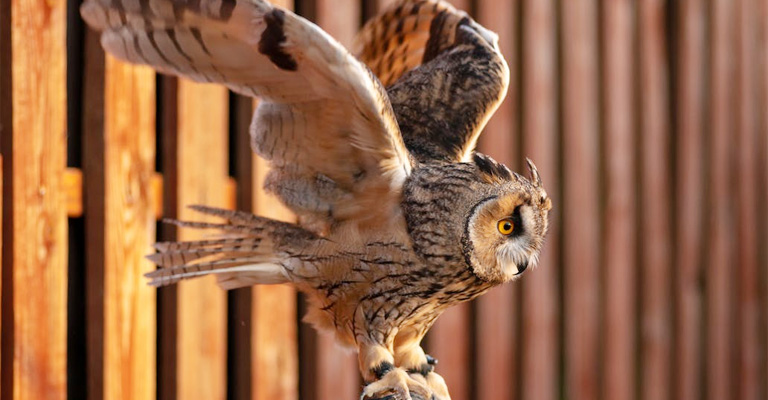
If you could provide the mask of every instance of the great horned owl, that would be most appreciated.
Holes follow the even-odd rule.
[[[148,257],[162,268],[148,274],[151,285],[160,286],[211,273],[225,289],[261,284],[291,283],[309,296],[308,320],[319,329],[333,331],[338,341],[358,349],[360,370],[367,383],[364,397],[391,391],[399,398],[410,399],[409,391],[425,398],[449,399],[448,391],[419,344],[437,317],[448,307],[475,298],[494,286],[514,279],[536,263],[547,229],[547,216],[551,206],[536,169],[529,160],[529,180],[486,156],[473,152],[478,135],[507,92],[509,70],[497,46],[497,36],[445,2],[433,0],[405,0],[367,24],[358,37],[358,59],[321,29],[291,12],[259,0],[86,0],[80,11],[90,26],[102,31],[101,41],[106,50],[125,61],[150,65],[161,71],[200,81],[222,83],[235,92],[261,98],[251,128],[253,149],[272,163],[266,186],[301,218],[297,226],[241,212],[194,206],[195,210],[223,218],[223,223],[172,221],[182,227],[222,230],[222,237],[200,241],[156,243],[157,253]]]

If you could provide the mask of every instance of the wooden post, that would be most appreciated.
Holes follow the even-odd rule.
[[[598,394],[598,374],[599,368],[598,345],[598,321],[600,282],[598,183],[599,141],[597,74],[597,3],[592,0],[568,1],[562,3],[562,18],[563,106],[562,137],[564,172],[563,233],[564,247],[563,261],[565,289],[564,295],[566,374],[566,392],[570,398],[596,398]]]
[[[707,328],[705,348],[707,353],[705,382],[707,395],[711,398],[729,398],[734,392],[732,382],[732,327],[734,323],[732,304],[732,286],[734,273],[724,266],[731,265],[734,259],[735,229],[734,224],[732,178],[730,174],[732,137],[733,93],[733,3],[727,0],[714,0],[711,6],[711,38],[709,87],[710,91],[708,109],[709,117],[706,123],[709,127],[708,172],[709,189],[708,193],[710,210],[707,214],[706,229],[707,235],[706,258]]]
[[[188,204],[201,204],[229,208],[227,150],[228,92],[220,86],[193,83],[182,79],[165,78],[163,83],[165,112],[164,131],[164,208],[168,217],[184,219],[205,220],[202,216],[187,208]],[[160,348],[159,390],[161,399],[224,399],[226,394],[226,293],[215,284],[214,277],[183,282],[173,287],[161,289],[159,294],[161,307]],[[182,229],[175,235],[165,235],[164,239],[194,240],[192,233]],[[169,232],[173,232],[172,227],[165,226]]]
[[[704,3],[699,0],[686,0],[680,2],[677,8],[678,41],[676,50],[678,55],[677,72],[676,101],[678,105],[676,173],[677,189],[675,212],[677,216],[677,227],[674,239],[678,247],[675,263],[678,272],[674,290],[677,319],[677,330],[675,334],[675,352],[673,368],[673,399],[694,399],[701,398],[703,356],[700,351],[702,342],[700,329],[703,319],[703,292],[700,281],[702,259],[701,250],[704,245],[703,225],[704,171],[704,93],[705,82],[704,69],[704,40],[705,26]]]
[[[156,289],[148,286],[143,274],[155,268],[144,256],[152,251],[151,245],[155,240],[155,208],[157,192],[151,190],[155,163],[155,72],[149,68],[125,64],[105,55],[98,41],[98,33],[88,33],[86,65],[87,76],[84,115],[84,165],[86,237],[88,337],[88,395],[90,399],[155,399]]]
[[[67,228],[63,179],[66,160],[66,2],[58,0],[38,2],[27,0],[2,0],[0,7],[1,32],[2,92],[0,96],[3,166],[3,214],[2,327],[1,398],[10,400],[65,399],[66,393]]]
[[[518,344],[523,354],[519,381],[522,399],[553,400],[560,397],[559,382],[560,353],[559,348],[558,294],[560,231],[561,215],[564,205],[561,200],[556,123],[558,116],[556,97],[557,81],[555,35],[555,2],[551,0],[524,0],[522,7],[522,49],[521,56],[522,94],[520,103],[522,124],[523,155],[533,160],[537,166],[553,205],[549,215],[549,230],[538,268],[530,272],[521,280],[522,302],[521,339]]]
[[[474,333],[476,338],[475,345],[475,398],[487,400],[515,400],[520,368],[517,362],[520,353],[518,329],[521,309],[519,285],[512,283],[493,290],[477,299],[475,307],[475,318]],[[489,122],[480,138],[478,149],[490,155],[514,170],[520,171],[521,165],[518,98],[519,91],[518,82],[519,65],[517,36],[519,1],[480,1],[476,9],[478,22],[499,35],[499,46],[510,68],[510,85],[507,97]]]
[[[642,267],[641,272],[642,290],[640,335],[642,352],[641,363],[641,398],[659,400],[668,399],[670,394],[671,333],[671,284],[672,280],[670,206],[670,168],[668,144],[669,137],[668,66],[667,54],[663,44],[666,39],[665,24],[665,5],[661,0],[640,2],[638,10],[640,69],[640,102],[641,190],[640,207],[641,257]]]
[[[340,398],[357,398],[362,385],[358,365],[356,354],[342,348],[330,337],[326,335],[318,335],[310,326],[304,326],[305,331],[303,337],[308,338],[313,345],[309,350],[314,352],[305,359],[314,361],[312,373],[314,376],[305,378],[313,385],[302,394],[318,400]],[[361,3],[356,0],[314,0],[314,15],[305,15],[314,21],[323,29],[349,49],[359,28],[361,17]]]
[[[636,159],[635,155],[636,133],[633,122],[635,114],[633,72],[635,58],[633,49],[634,35],[632,2],[625,0],[613,0],[604,3],[602,20],[605,55],[604,59],[602,88],[603,98],[603,130],[605,191],[606,195],[603,226],[603,277],[605,295],[602,300],[604,313],[603,383],[601,393],[603,398],[634,400],[636,391],[636,284],[637,272],[636,223]]]
[[[740,399],[759,399],[758,389],[760,362],[758,334],[759,314],[758,285],[757,222],[757,191],[758,185],[756,169],[757,147],[756,123],[755,52],[755,0],[743,0],[737,3],[735,20],[737,28],[737,87],[735,132],[737,149],[735,168],[735,180],[737,184],[737,259],[738,264],[737,314],[738,320],[735,356],[737,363],[733,377],[736,390],[735,396]]]

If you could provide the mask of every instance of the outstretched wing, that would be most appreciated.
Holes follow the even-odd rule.
[[[274,168],[269,186],[300,216],[321,216],[325,224],[359,218],[375,219],[390,211],[385,205],[398,203],[397,190],[410,172],[411,160],[402,140],[388,97],[382,86],[367,68],[320,28],[291,12],[260,0],[85,0],[80,12],[90,26],[103,32],[101,38],[104,48],[117,57],[128,62],[150,65],[162,72],[183,76],[197,81],[222,83],[235,92],[262,98],[251,127],[255,151],[271,161]],[[303,191],[297,200],[295,190]]]
[[[509,70],[497,44],[497,35],[478,24],[465,13],[457,10],[449,4],[438,0],[403,0],[369,22],[359,34],[356,43],[358,56],[377,74],[387,89],[393,107],[407,148],[418,160],[469,161],[479,135],[488,120],[506,95],[509,79]]]

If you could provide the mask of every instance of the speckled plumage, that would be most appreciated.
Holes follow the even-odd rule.
[[[153,286],[169,285],[185,279],[214,273],[223,289],[261,284],[290,283],[309,295],[307,320],[319,329],[334,332],[339,342],[358,349],[361,373],[368,383],[364,397],[392,391],[401,398],[410,398],[409,391],[425,398],[450,399],[447,388],[419,345],[432,323],[448,307],[475,298],[492,287],[511,280],[536,263],[547,229],[547,215],[551,205],[534,166],[529,161],[530,179],[514,173],[489,157],[473,152],[478,135],[507,92],[509,72],[492,33],[449,5],[437,0],[404,0],[365,25],[357,40],[357,59],[314,24],[261,0],[139,0],[86,0],[80,11],[88,24],[102,31],[102,43],[109,52],[126,61],[151,65],[161,71],[224,85],[237,92],[262,98],[251,127],[254,151],[269,160],[272,168],[265,185],[299,216],[299,224],[284,223],[246,213],[194,205],[195,210],[223,218],[221,223],[169,221],[183,227],[222,231],[220,238],[199,241],[158,243],[156,253],[148,257],[162,267],[148,275]]]

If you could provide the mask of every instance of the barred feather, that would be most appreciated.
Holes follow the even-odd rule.
[[[312,234],[294,225],[257,216],[246,212],[227,210],[212,207],[195,205],[189,208],[201,213],[218,217],[227,220],[221,223],[173,220],[169,219],[164,221],[180,227],[196,229],[219,229],[226,237],[204,240],[181,242],[162,242],[155,245],[158,252],[147,256],[149,260],[157,264],[161,268],[146,274],[152,286],[163,286],[173,284],[181,280],[211,274],[217,275],[221,286],[228,289],[259,284],[284,283],[290,281],[282,263],[288,259],[293,248],[315,238]]]

